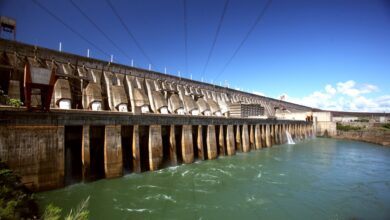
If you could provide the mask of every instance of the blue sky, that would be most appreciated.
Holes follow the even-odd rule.
[[[153,63],[152,69],[163,73],[165,66],[169,74],[177,75],[179,70],[182,77],[203,80],[217,84],[228,82],[229,86],[275,98],[285,94],[286,100],[325,109],[355,111],[390,111],[390,1],[374,0],[273,0],[262,18],[226,69],[221,71],[244,38],[267,2],[266,0],[230,0],[222,24],[207,70],[202,74],[226,0],[186,0],[187,22],[187,68],[185,56],[185,34],[183,0],[111,0],[111,2],[144,51]],[[12,17],[17,20],[17,41],[57,49],[60,41],[64,51],[85,56],[88,47],[91,51],[91,56],[98,59],[109,60],[109,55],[113,54],[115,62],[130,65],[132,58],[137,67],[148,69],[149,62],[128,34],[105,0],[88,1],[84,0],[74,1],[125,54],[123,54],[108,40],[71,4],[70,0],[37,0],[83,36],[103,50],[104,54],[68,29],[31,1],[19,0],[0,0],[0,14]]]

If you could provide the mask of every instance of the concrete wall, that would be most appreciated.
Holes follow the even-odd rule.
[[[332,137],[342,139],[354,140],[361,141],[378,144],[386,146],[390,146],[390,131],[385,130],[379,131],[381,130],[376,130],[374,131],[350,131],[346,132],[342,131],[337,131],[336,135]]]
[[[58,188],[63,186],[64,170],[64,126],[49,125],[35,126],[18,126],[8,126],[0,125],[0,158],[5,161],[14,171],[22,177],[22,182],[26,184],[29,188],[35,191],[40,191],[49,189]]]
[[[310,122],[298,121],[251,119],[233,119],[221,118],[217,120],[212,117],[193,117],[162,115],[137,115],[101,112],[91,115],[88,111],[78,112],[74,114],[69,111],[50,112],[0,111],[0,117],[4,120],[0,120],[0,158],[6,161],[12,169],[22,176],[22,180],[31,190],[38,191],[60,188],[67,182],[64,176],[69,176],[69,172],[74,172],[67,167],[76,163],[74,156],[68,157],[70,148],[78,152],[79,167],[75,166],[84,181],[93,180],[97,178],[113,178],[122,176],[124,172],[124,156],[132,168],[127,171],[137,173],[143,170],[157,170],[169,165],[174,165],[178,163],[191,163],[196,160],[215,159],[221,155],[234,156],[236,151],[244,152],[285,143],[284,132],[283,128],[294,127],[293,134],[295,138],[305,138],[311,130]],[[78,126],[77,135],[79,141],[76,150],[64,132]],[[126,126],[125,133],[126,139],[122,139],[122,127]],[[255,147],[250,146],[253,139]],[[182,128],[175,131],[175,127]]]
[[[331,136],[336,135],[336,122],[333,121],[332,113],[330,112],[295,112],[289,113],[285,112],[283,113],[278,113],[277,112],[276,117],[280,119],[291,120],[306,120],[306,117],[312,115],[314,123],[313,122],[313,127],[315,135],[320,136],[328,135]]]

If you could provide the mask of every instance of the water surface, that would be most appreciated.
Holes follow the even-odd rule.
[[[280,145],[248,153],[240,153],[232,157],[220,157],[216,160],[204,161],[163,169],[156,172],[147,172],[140,174],[132,174],[116,179],[77,184],[58,190],[41,193],[37,195],[42,206],[52,203],[62,208],[66,212],[90,195],[89,211],[91,219],[281,219],[390,219],[390,148],[359,142],[319,138],[301,142],[294,145]]]

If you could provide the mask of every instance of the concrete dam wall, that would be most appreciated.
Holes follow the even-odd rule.
[[[31,190],[40,191],[62,187],[75,182],[117,177],[130,172],[154,171],[164,167],[201,160],[210,160],[222,155],[232,156],[237,152],[247,152],[287,142],[285,132],[290,132],[295,139],[302,139],[313,134],[312,123],[304,121],[280,120],[275,119],[275,109],[282,109],[290,111],[310,111],[310,108],[222,87],[154,72],[96,60],[9,41],[0,40],[1,55],[0,76],[1,87],[9,97],[22,100],[25,106],[18,108],[0,106],[0,158],[6,161],[12,169],[22,176],[22,180]],[[52,89],[34,84],[44,85],[52,83]]]

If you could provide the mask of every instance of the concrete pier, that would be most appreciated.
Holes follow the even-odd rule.
[[[268,125],[267,123],[265,127],[266,143],[266,147],[271,147],[272,145],[271,132],[269,123]]]
[[[121,126],[119,125],[107,125],[105,126],[104,149],[104,164],[105,176],[106,178],[110,178],[122,176],[122,170],[123,166],[122,161],[122,157],[121,134]],[[154,140],[151,142],[156,143]]]
[[[149,168],[151,171],[158,170],[161,164],[163,156],[161,128],[161,125],[150,125],[149,128],[148,150],[149,152]],[[183,158],[184,160],[184,156],[183,154]]]
[[[191,125],[183,125],[182,129],[181,142],[182,150],[182,154],[183,162],[189,164],[187,163],[192,163],[194,159],[194,148],[193,144],[192,127]]]
[[[248,130],[248,125],[246,124],[245,123],[242,127],[242,148],[243,152],[249,152],[250,150],[250,144]]]
[[[274,128],[275,130],[275,144],[280,144],[280,137],[279,126],[277,123]]]
[[[266,140],[266,126],[264,125],[260,125],[261,131],[261,139],[262,147],[267,147]]]
[[[261,137],[261,128],[259,124],[258,124],[256,125],[255,126],[255,143],[256,149],[260,149],[262,148]]]
[[[243,151],[242,146],[241,130],[240,125],[236,125],[235,128],[236,126],[235,138],[236,144],[236,148],[238,152],[242,152]]]
[[[203,133],[202,126],[200,125],[198,126],[197,127],[197,141],[196,139],[198,154],[198,159],[203,160],[205,160],[204,148],[203,139]]]
[[[224,128],[224,126],[222,125],[220,125],[219,128],[218,141],[219,155],[225,156],[226,155],[225,146]]]
[[[88,178],[90,174],[89,172],[90,168],[90,127],[89,125],[85,125],[83,126],[82,141],[82,158],[81,156],[82,162],[82,178],[84,181],[88,180]]]
[[[177,151],[176,147],[177,147],[176,143],[175,130],[175,126],[173,125],[170,126],[169,137],[169,144],[170,162],[172,166],[178,165],[177,164],[177,157],[176,153]]]
[[[207,128],[207,135],[206,140],[207,150],[208,156],[207,154],[208,159],[213,159],[217,158],[217,147],[216,138],[215,125],[208,125]]]
[[[133,126],[132,143],[132,151],[133,167],[133,171],[136,173],[140,173],[141,171],[141,165],[140,154],[140,150],[139,131],[139,125],[135,125]]]
[[[249,125],[250,127],[250,132],[249,136],[250,142],[249,141],[250,145],[250,149],[253,150],[257,149],[256,148],[255,137],[255,131],[254,133],[255,127],[254,129],[255,125]]]
[[[234,155],[235,155],[235,143],[234,134],[233,125],[227,125],[226,140],[227,155],[231,156]]]

